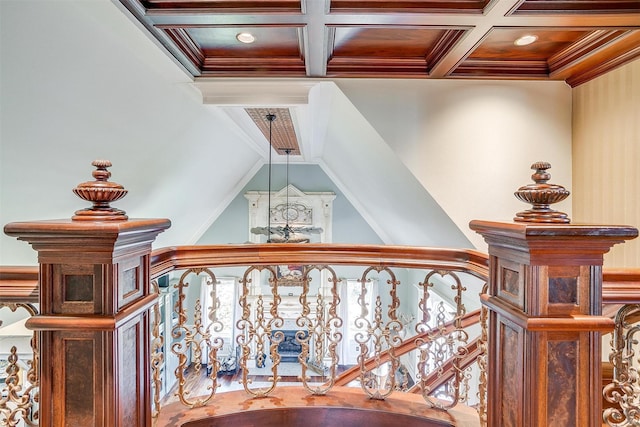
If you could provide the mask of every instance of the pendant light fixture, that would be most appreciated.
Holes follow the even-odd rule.
[[[271,243],[273,233],[282,237],[277,240],[284,243],[289,242],[293,234],[298,233],[313,233],[317,234],[322,233],[323,229],[318,227],[291,227],[289,223],[290,213],[291,207],[289,201],[289,166],[290,156],[292,149],[288,148],[284,149],[286,156],[286,203],[283,212],[283,217],[285,221],[285,226],[271,227],[272,213],[271,207],[272,179],[272,125],[276,118],[275,114],[267,114],[265,117],[269,124],[269,150],[268,173],[268,223],[267,227],[252,227],[251,232],[255,234],[263,234],[267,236],[267,243]]]

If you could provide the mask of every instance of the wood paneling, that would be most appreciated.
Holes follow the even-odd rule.
[[[456,0],[358,1],[346,0],[268,1],[120,0],[145,27],[196,77],[292,77],[453,78],[457,77],[476,78],[540,79],[564,80],[575,87],[640,56],[640,2],[633,0],[552,0]],[[514,46],[514,40],[522,34],[536,34],[540,40],[530,46]],[[251,32],[257,38],[253,44],[242,44],[236,40],[236,33]]]
[[[271,145],[276,152],[281,155],[285,155],[287,150],[291,150],[290,155],[301,155],[300,150],[293,123],[291,117],[289,109],[285,108],[245,108],[246,111],[268,141],[270,137],[270,124],[266,117],[269,113],[275,115],[275,120],[271,122]]]

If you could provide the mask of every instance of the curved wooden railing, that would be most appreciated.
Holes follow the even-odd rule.
[[[201,268],[213,266],[275,265],[285,260],[291,264],[363,265],[414,268],[427,267],[431,269],[443,269],[463,271],[486,279],[488,271],[488,256],[476,250],[379,245],[315,244],[272,243],[264,244],[181,246],[158,249],[152,252],[151,261],[151,277],[156,278],[171,271],[187,268]]]
[[[629,304],[640,303],[640,268],[635,268],[631,269],[605,269],[603,272],[603,304]]]
[[[39,292],[38,277],[39,271],[38,267],[24,266],[0,266],[0,302],[38,303],[39,297]]]
[[[411,268],[463,272],[484,280],[487,276],[488,256],[477,251],[453,249],[413,248],[393,246],[300,244],[271,244],[259,245],[183,246],[159,249],[153,252],[151,258],[151,278],[155,280],[170,273],[191,269],[205,269],[223,266],[242,266],[265,267],[281,264],[322,265],[344,266],[357,264],[377,268]],[[640,308],[630,307],[640,303],[640,269],[611,269],[603,271],[603,303],[624,308],[626,317],[619,320],[621,328],[640,319]],[[0,271],[0,307],[18,303],[31,304],[38,302],[38,267],[13,267],[1,266]],[[363,370],[368,371],[380,363],[389,362],[389,351],[385,350],[378,358],[367,358],[362,365],[353,367],[335,378],[334,385],[339,386],[357,380]],[[615,402],[616,411],[632,411],[638,408],[638,397],[640,389],[637,384],[622,384],[614,381],[609,389],[622,386],[635,390],[633,395],[627,395],[622,403]],[[465,366],[479,354],[478,341],[474,339],[469,341],[465,349],[466,357],[460,361],[460,366]],[[394,350],[396,358],[415,349],[415,338],[421,338],[420,333],[408,338]],[[425,375],[424,381],[434,388],[453,378],[452,373],[437,378],[434,374]],[[478,322],[479,311],[467,313],[460,319],[465,328]],[[0,422],[9,417],[9,401],[0,406]],[[621,362],[627,360],[619,347],[612,362]],[[453,364],[450,358],[443,365],[446,370]],[[445,326],[445,333],[451,332],[452,322]],[[430,332],[424,331],[422,338]],[[37,380],[37,373],[32,379]]]

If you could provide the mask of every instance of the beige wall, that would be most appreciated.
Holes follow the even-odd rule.
[[[478,250],[487,251],[483,238],[468,227],[469,222],[476,219],[511,222],[516,213],[531,207],[516,199],[513,194],[520,186],[531,184],[531,164],[538,161],[551,162],[551,182],[571,188],[572,145],[571,112],[572,90],[565,82],[513,81],[419,80],[397,80],[369,81],[365,78],[338,81],[339,87],[424,187]],[[557,204],[555,208],[571,215],[571,202],[567,200]]]
[[[572,190],[573,222],[632,225],[640,228],[640,59],[573,89],[573,186]],[[617,245],[605,257],[605,267],[640,267],[640,239],[635,239],[622,245]]]

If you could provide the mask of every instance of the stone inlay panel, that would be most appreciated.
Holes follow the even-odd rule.
[[[551,304],[555,303],[574,304],[578,304],[578,291],[577,287],[578,281],[578,277],[550,277],[548,282],[549,286],[548,293],[548,300]]]
[[[577,361],[578,343],[575,341],[551,341],[548,343],[547,394],[547,425],[570,426],[577,425],[576,414]]]
[[[65,409],[64,414],[65,426],[88,426],[95,425],[94,412],[94,379],[93,375],[94,357],[94,351],[93,340],[79,339],[68,339],[64,341],[65,381]],[[86,367],[86,369],[78,369],[79,366]]]
[[[94,290],[94,279],[93,275],[82,275],[70,274],[64,276],[64,302],[89,302],[93,300]]]
[[[137,323],[121,332],[121,345],[120,352],[121,356],[120,371],[120,394],[122,407],[120,412],[122,417],[121,421],[123,425],[129,425],[133,426],[139,424],[138,401],[139,392],[138,385],[138,362],[139,358],[138,353],[138,331],[141,323]]]
[[[502,270],[502,281],[501,288],[506,291],[514,295],[519,295],[519,272],[510,269],[504,268]]]
[[[121,284],[123,292],[124,297],[126,297],[130,294],[136,292],[138,289],[138,283],[137,279],[138,275],[138,268],[130,268],[132,269],[125,270],[122,275],[122,280]]]
[[[520,393],[522,381],[522,374],[518,361],[523,349],[519,346],[519,335],[517,331],[504,324],[501,324],[502,359],[502,370],[501,377],[502,383],[500,388],[501,398],[501,427],[520,427],[518,416],[518,408],[521,408]]]

